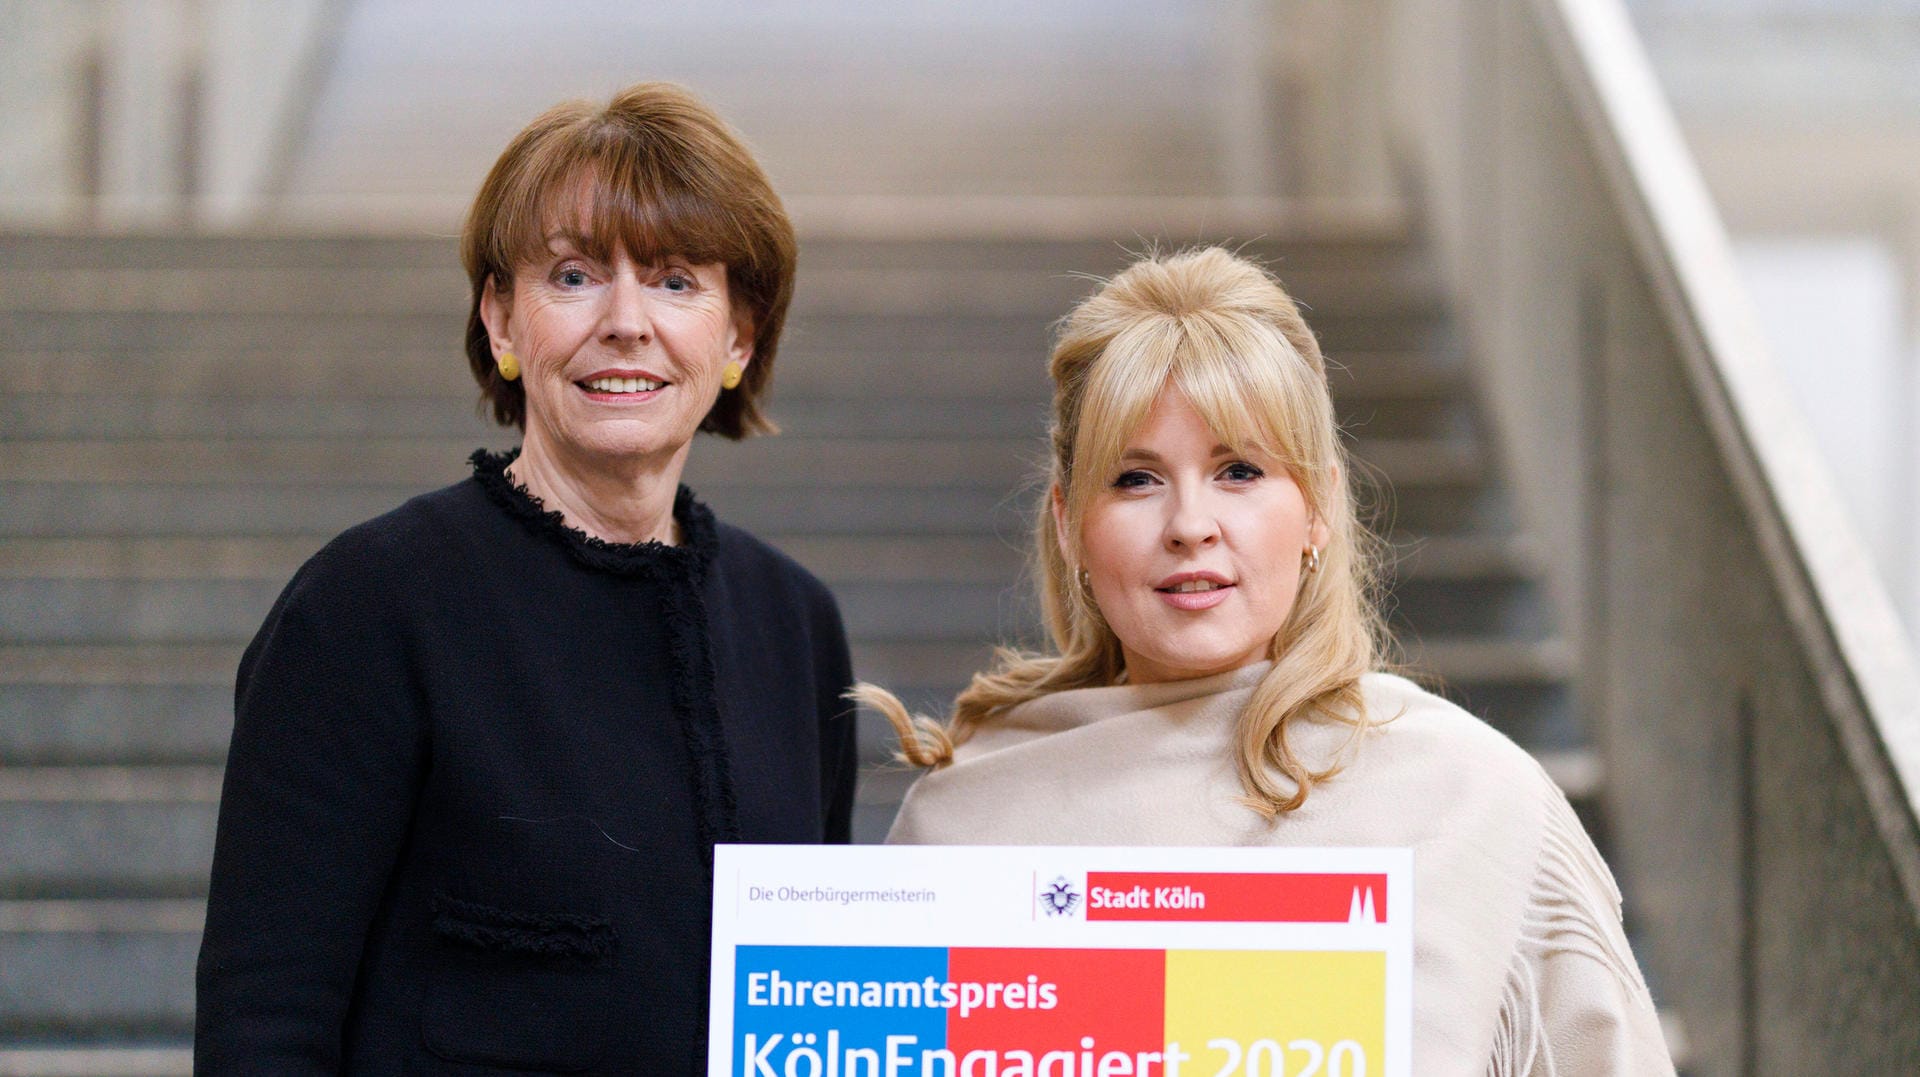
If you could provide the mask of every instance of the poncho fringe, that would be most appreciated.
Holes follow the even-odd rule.
[[[1628,992],[1644,996],[1646,987],[1618,925],[1622,900],[1616,884],[1565,799],[1557,794],[1543,797],[1547,801],[1538,870],[1522,920],[1521,931],[1509,963],[1487,1077],[1559,1077],[1540,1004],[1537,970],[1539,963],[1552,954],[1573,953],[1592,960],[1614,975]],[[1603,923],[1592,914],[1599,909],[1614,911],[1613,923]]]

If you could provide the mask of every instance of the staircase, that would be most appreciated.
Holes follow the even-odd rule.
[[[0,1074],[187,1074],[194,962],[238,653],[295,567],[335,531],[461,476],[468,451],[513,440],[479,422],[460,349],[465,288],[449,242],[356,239],[0,239],[0,760]],[[1043,458],[1048,326],[1091,286],[1076,273],[1115,271],[1126,257],[1112,241],[804,240],[800,290],[779,361],[773,409],[786,434],[736,445],[707,440],[697,446],[687,479],[721,515],[786,549],[834,587],[847,618],[859,674],[938,712],[999,640],[1034,640],[1021,558]],[[1476,416],[1467,374],[1421,250],[1391,221],[1251,243],[1304,302],[1336,371],[1335,394],[1358,456],[1379,476],[1378,512],[1397,549],[1393,622],[1413,663],[1540,755],[1588,816],[1600,778],[1575,724],[1567,684],[1570,659],[1543,604],[1530,549],[1515,529]],[[857,838],[880,839],[911,775],[885,765],[887,737],[866,720]]]

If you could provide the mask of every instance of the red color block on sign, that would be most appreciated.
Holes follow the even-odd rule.
[[[1344,874],[1300,873],[1282,874],[1088,872],[1086,920],[1329,923],[1386,923],[1387,876],[1383,874]]]
[[[1027,1050],[1037,1058],[1048,1051],[1092,1052],[1100,1058],[1111,1052],[1159,1052],[1164,1044],[1166,959],[1163,950],[1120,950],[952,948],[949,952],[948,979],[956,984],[991,985],[998,988],[999,1002],[971,1009],[963,1018],[959,1008],[949,1009],[947,1046],[958,1058],[973,1050]],[[1006,1007],[1004,985],[1021,986],[1020,1007]],[[1040,989],[1028,993],[1028,984]],[[1090,1049],[1082,1040],[1094,1040]]]

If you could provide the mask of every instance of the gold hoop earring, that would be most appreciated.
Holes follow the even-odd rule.
[[[738,361],[731,361],[723,368],[721,382],[723,390],[733,390],[739,386],[743,378],[743,367]]]
[[[1321,549],[1316,545],[1310,545],[1305,555],[1305,573],[1309,575],[1315,574],[1320,570],[1322,563]]]
[[[497,367],[502,378],[509,382],[517,380],[521,374],[521,368],[518,358],[510,351],[503,351],[497,361]]]

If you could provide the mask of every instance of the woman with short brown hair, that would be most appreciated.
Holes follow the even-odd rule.
[[[517,451],[473,454],[473,476],[343,533],[298,571],[244,655],[198,975],[197,1074],[703,1073],[713,843],[847,841],[855,770],[848,647],[832,595],[794,561],[714,517],[679,481],[697,430],[732,438],[774,430],[760,408],[793,285],[795,239],[778,199],[738,137],[685,90],[643,83],[604,105],[556,106],[513,140],[480,189],[461,246],[473,290],[466,353],[491,414],[525,433]]]
[[[524,428],[525,395],[520,382],[501,375],[483,314],[486,285],[510,293],[518,269],[547,248],[555,232],[569,232],[604,258],[617,245],[632,251],[671,251],[694,262],[725,265],[729,295],[751,332],[753,357],[736,388],[718,398],[699,429],[733,439],[777,430],[758,405],[768,383],[795,280],[796,244],[783,206],[747,149],[705,106],[676,86],[649,82],[625,90],[603,108],[586,101],[563,102],[534,121],[510,143],[476,195],[462,238],[462,260],[473,286],[466,345],[469,363],[498,422]],[[577,221],[559,218],[563,207],[577,211]]]

